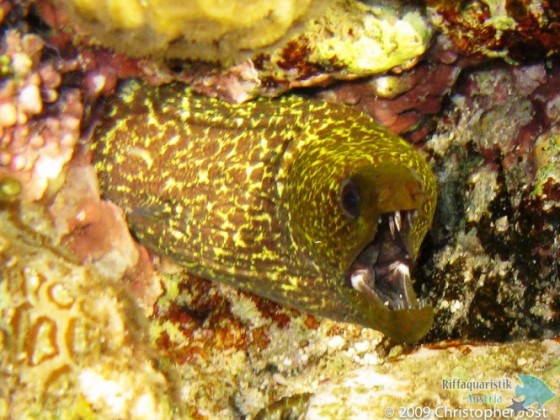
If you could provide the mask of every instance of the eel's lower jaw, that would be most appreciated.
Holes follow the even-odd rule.
[[[413,309],[419,306],[413,290],[410,273],[413,262],[410,253],[410,246],[408,238],[410,229],[417,214],[416,210],[405,210],[384,214],[379,218],[376,236],[362,251],[351,266],[348,273],[348,283],[353,288],[370,299],[374,299],[393,310]]]

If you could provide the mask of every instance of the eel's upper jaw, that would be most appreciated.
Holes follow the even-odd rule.
[[[381,303],[393,310],[414,309],[419,307],[412,285],[410,274],[411,267],[413,263],[410,253],[409,233],[414,220],[417,216],[417,210],[403,210],[384,214],[379,217],[377,231],[374,239],[361,252],[350,267],[348,274],[348,284],[362,294]]]

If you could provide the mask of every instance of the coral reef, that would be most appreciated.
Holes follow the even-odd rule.
[[[322,383],[308,402],[305,419],[360,418],[364,415],[368,418],[504,418],[513,417],[511,412],[501,412],[511,405],[514,397],[514,388],[520,383],[518,373],[525,372],[537,375],[556,390],[559,383],[558,360],[560,353],[560,342],[551,340],[540,342],[528,342],[503,345],[491,345],[447,343],[438,348],[425,347],[415,352],[387,357],[385,363],[356,369]],[[449,386],[454,381],[495,381],[496,387],[491,390],[476,388],[464,388]],[[560,403],[557,399],[546,407],[546,418],[556,418],[560,413]],[[526,413],[535,416],[545,413]]]
[[[153,305],[162,292],[159,276],[155,272],[145,249],[136,244],[130,235],[122,210],[110,202],[101,200],[95,172],[91,166],[75,158],[68,169],[66,181],[46,208],[47,214],[54,227],[54,231],[49,233],[52,240],[66,249],[80,261],[93,267],[107,281],[126,284],[129,290],[135,294],[138,303],[147,316],[153,312]]]
[[[276,65],[267,72],[272,74],[282,68],[289,71],[286,75],[295,70],[299,73],[296,80],[308,79],[314,67],[319,67],[324,72],[335,69],[352,77],[378,74],[394,68],[405,69],[414,65],[426,50],[432,38],[432,31],[419,9],[386,3],[371,5],[353,1],[331,0],[319,16],[309,21],[304,31],[296,37],[288,39],[285,46],[271,52],[269,60],[265,60],[262,55],[257,58],[257,68]]]
[[[153,55],[210,60],[228,59],[239,54],[244,50],[250,51],[273,44],[288,33],[293,26],[304,17],[313,3],[313,8],[319,7],[319,2],[310,0],[298,1],[277,1],[273,2],[261,0],[247,2],[239,1],[228,2],[193,0],[188,2],[151,0],[139,1],[106,0],[101,2],[88,0],[56,0],[56,3],[62,4],[80,29],[93,35],[94,42],[99,42],[134,56]]]
[[[0,135],[2,139],[0,146],[0,177],[9,177],[19,182],[22,187],[20,198],[25,201],[38,200],[51,190],[56,188],[65,179],[65,165],[69,162],[80,134],[80,123],[83,112],[80,92],[76,89],[59,90],[61,76],[53,60],[40,61],[44,45],[42,39],[34,34],[22,34],[15,29],[6,33],[3,37],[1,55],[3,61],[2,74],[6,79],[0,87]]]
[[[427,146],[434,154],[437,176],[440,183],[439,204],[433,237],[434,252],[424,266],[427,288],[437,309],[438,327],[433,336],[507,339],[557,335],[560,327],[560,271],[559,267],[560,249],[557,239],[560,224],[558,170],[556,163],[560,152],[557,141],[560,121],[554,109],[560,94],[558,87],[559,68],[558,61],[517,67],[500,66],[471,72],[453,98],[454,105],[442,120],[439,132],[428,141]]]
[[[81,265],[63,249],[50,245],[48,238],[33,230],[33,225],[26,224],[36,218],[48,219],[39,207],[31,206],[26,210],[18,212],[12,207],[0,211],[0,327],[0,417],[53,418],[93,418],[97,416],[116,418],[154,418],[168,419],[177,409],[173,384],[158,364],[144,337],[145,323],[135,303],[122,287],[104,280],[92,269]]]
[[[433,117],[440,112],[443,100],[453,87],[462,69],[475,63],[474,59],[459,56],[445,37],[438,37],[421,62],[409,70],[403,70],[397,74],[392,73],[360,79],[353,82],[340,83],[320,91],[319,96],[331,102],[348,104],[365,112],[375,118],[378,122],[392,131],[401,134],[406,134],[408,139],[414,142],[422,140],[434,127]]]
[[[236,48],[245,48],[226,37],[223,43],[239,46],[222,47],[222,41],[210,40],[199,47],[191,42],[185,46],[176,40],[158,53],[169,57],[178,56],[187,58],[221,60],[225,68],[209,66],[198,62],[174,61],[182,76],[174,76],[179,79],[192,81],[195,89],[236,102],[240,102],[260,94],[275,95],[296,87],[322,85],[337,79],[352,79],[360,76],[382,73],[392,68],[403,69],[413,66],[427,49],[432,37],[432,31],[421,11],[416,7],[387,2],[370,6],[354,0],[329,0],[325,2],[311,2],[309,15],[279,40],[266,48],[252,48],[237,52]],[[76,31],[86,30],[79,24],[73,23],[65,9],[57,3],[52,4],[45,0],[40,0],[39,5],[43,16],[50,25],[61,30],[77,25]],[[166,68],[156,59],[154,65],[147,69],[148,76],[153,78],[154,68]],[[130,54],[134,49],[119,41],[120,50]],[[141,48],[149,48],[150,42],[140,41]],[[212,36],[220,38],[220,31],[212,31]],[[177,14],[172,18],[183,19],[185,15]],[[117,41],[118,37],[110,36],[110,40]],[[254,7],[258,8],[261,2],[256,2]],[[168,16],[161,12],[157,16]],[[104,13],[105,9],[101,8],[99,13]]]
[[[356,358],[366,364],[378,359],[374,354],[366,355],[368,349],[373,349],[381,338],[381,333],[355,326],[344,326],[328,320],[318,320],[311,316],[273,304],[226,286],[194,278],[166,262],[162,267],[167,294],[158,301],[156,313],[152,321],[150,332],[161,353],[176,367],[183,384],[182,394],[186,400],[196,400],[198,413],[221,418],[233,418],[252,415],[295,392],[312,392],[322,375],[336,375],[342,366],[351,366]],[[359,352],[354,347],[355,341],[362,343]]]
[[[543,59],[560,52],[560,40],[557,35],[559,29],[560,13],[560,6],[556,1],[536,0],[484,0],[468,1],[464,0],[452,2],[444,0],[428,0],[427,4],[431,22],[452,40],[458,51],[492,57],[498,57],[514,60],[524,61],[530,59]]]
[[[321,7],[338,7],[343,16],[306,14],[277,42],[228,67],[224,56],[221,65],[144,57],[135,58],[77,41],[91,40],[57,2],[4,0],[0,2],[0,331],[0,418],[283,418],[397,417],[399,408],[423,410],[404,412],[409,417],[426,417],[426,408],[494,410],[521,406],[517,392],[522,372],[539,378],[554,395],[560,392],[559,339],[560,325],[559,257],[560,205],[560,66],[558,62],[558,7],[556,2],[539,0],[429,1],[427,12],[420,2],[389,1],[375,2],[328,1]],[[101,199],[85,147],[97,117],[94,100],[106,100],[121,79],[134,76],[156,85],[180,80],[207,94],[238,103],[259,95],[274,95],[298,87],[322,86],[341,79],[319,95],[364,109],[395,130],[405,132],[430,159],[440,184],[437,216],[416,271],[417,292],[430,301],[436,310],[435,327],[424,343],[409,347],[396,346],[376,331],[307,315],[222,285],[188,275],[163,258],[148,253],[129,235],[121,209]],[[472,392],[444,388],[443,379],[509,381],[507,390]],[[401,40],[398,63],[386,57],[393,43],[383,44],[380,27],[389,41]],[[547,418],[560,418],[559,397],[543,405]],[[363,63],[360,52],[363,45],[373,46]],[[374,66],[371,57],[382,57]]]
[[[151,334],[158,347],[177,369],[184,384],[182,392],[191,400],[196,400],[199,412],[222,418],[285,416],[295,412],[303,418],[339,418],[340,413],[371,418],[381,418],[386,407],[436,407],[480,409],[502,409],[511,404],[518,373],[529,373],[540,377],[555,391],[560,383],[558,367],[560,344],[555,340],[529,341],[506,344],[493,344],[458,342],[444,342],[412,348],[390,347],[377,332],[313,317],[264,302],[255,297],[225,286],[194,278],[167,264],[162,267],[167,295],[158,301],[156,314],[151,325]],[[489,398],[487,402],[469,400],[469,391],[442,389],[442,379],[476,380],[511,379],[512,387],[497,392],[475,393]],[[560,409],[557,402],[546,405],[552,419]]]

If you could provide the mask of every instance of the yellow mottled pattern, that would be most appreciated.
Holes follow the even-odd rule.
[[[104,194],[125,210],[132,229],[139,240],[156,251],[171,257],[199,276],[228,283],[281,303],[323,316],[362,324],[399,336],[394,327],[395,321],[404,332],[426,330],[412,322],[407,330],[401,324],[407,320],[414,320],[414,314],[395,314],[382,305],[369,302],[348,286],[345,276],[357,254],[374,238],[380,213],[415,207],[420,214],[412,228],[410,240],[415,256],[432,219],[436,197],[434,177],[424,159],[407,143],[374,123],[368,116],[348,108],[293,96],[276,99],[260,99],[243,105],[233,105],[214,99],[197,96],[180,84],[154,88],[137,81],[128,81],[112,101],[106,116],[96,130],[94,156]],[[338,200],[342,183],[349,177],[363,173],[367,208],[363,217],[351,222],[343,213]],[[408,180],[417,175],[423,190],[422,200],[410,201],[398,180]],[[379,201],[383,190],[394,189],[394,196]],[[428,324],[432,317],[423,311],[417,322]]]

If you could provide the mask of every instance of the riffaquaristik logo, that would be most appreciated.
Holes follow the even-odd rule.
[[[510,410],[515,417],[520,414],[525,414],[542,411],[547,412],[543,408],[549,401],[553,399],[556,395],[543,380],[533,375],[519,373],[516,379],[505,378],[497,378],[481,380],[467,379],[454,377],[452,378],[442,379],[441,388],[445,390],[456,391],[463,393],[464,402],[468,404],[501,407],[505,410]]]
[[[527,411],[530,407],[539,410],[550,400],[555,397],[555,393],[551,391],[549,387],[540,379],[530,374],[518,374],[519,379],[521,380],[522,386],[517,385],[515,389],[515,398],[512,398],[512,404],[506,408],[512,408],[516,416],[522,411]]]

